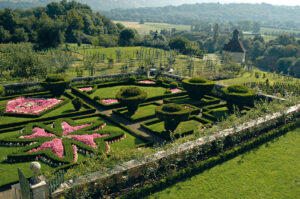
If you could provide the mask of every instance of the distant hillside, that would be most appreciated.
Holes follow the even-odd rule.
[[[204,21],[215,22],[233,21],[233,22],[245,20],[257,21],[265,25],[280,25],[280,23],[288,23],[291,28],[300,22],[300,6],[275,6],[268,4],[230,4],[208,3],[204,3],[202,4],[195,4],[191,5],[189,4],[178,6],[172,6],[153,8],[123,9],[115,9],[109,12],[105,12],[106,16],[107,16],[114,20],[133,21],[139,21],[142,19],[148,22],[162,22],[176,24],[190,24],[194,22]]]

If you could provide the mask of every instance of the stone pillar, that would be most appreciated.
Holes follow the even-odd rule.
[[[49,199],[49,188],[46,182],[46,181],[43,180],[37,184],[32,185],[30,186],[32,193],[32,198],[35,199]]]

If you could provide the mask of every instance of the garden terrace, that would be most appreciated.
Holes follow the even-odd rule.
[[[69,92],[65,92],[61,97],[57,98],[53,97],[50,93],[46,92],[40,93],[34,93],[18,96],[9,96],[2,98],[0,98],[0,102],[5,111],[4,115],[0,116],[0,131],[5,128],[12,128],[26,124],[31,122],[35,122],[51,120],[58,118],[71,117],[73,116],[87,114],[95,112],[95,109],[88,104],[84,103],[80,110],[76,111],[73,106],[71,100],[75,98],[75,96]]]
[[[91,115],[79,116],[68,119],[57,119],[57,120],[39,123],[31,123],[25,126],[24,130],[18,130],[0,134],[0,158],[5,161],[0,162],[0,169],[8,171],[1,175],[0,186],[12,183],[17,180],[17,174],[15,170],[20,167],[28,178],[31,174],[29,167],[30,161],[37,160],[41,163],[43,171],[65,167],[69,167],[75,164],[88,160],[91,156],[104,153],[108,153],[111,149],[115,151],[141,147],[151,144],[148,140],[122,125],[120,125],[103,115],[99,114],[93,114]],[[48,150],[39,150],[43,147]],[[58,142],[60,138],[62,143]]]
[[[91,100],[93,101],[102,107],[107,108],[113,108],[120,107],[119,103],[116,99],[116,95],[122,88],[130,86],[134,86],[139,88],[147,93],[147,97],[146,101],[149,101],[147,102],[163,99],[167,97],[171,97],[183,95],[186,93],[182,88],[171,88],[171,84],[166,84],[164,83],[160,85],[153,83],[156,80],[141,80],[137,80],[132,83],[127,82],[129,81],[119,82],[113,82],[100,84],[96,85],[92,85],[76,87],[72,87],[72,92],[77,95],[85,99]],[[92,90],[88,91],[82,91],[82,89],[90,89],[92,86]]]

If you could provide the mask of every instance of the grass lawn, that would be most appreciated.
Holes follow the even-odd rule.
[[[115,98],[117,93],[119,92],[121,88],[125,87],[129,87],[127,86],[115,86],[113,87],[109,87],[97,89],[94,93],[90,95],[92,98],[96,96],[98,96],[102,99]],[[161,87],[157,87],[139,86],[135,86],[138,87],[142,90],[146,92],[147,92],[147,97],[149,98],[157,96],[161,96],[165,94],[166,88]]]
[[[20,168],[27,178],[33,175],[29,168],[31,162],[15,163],[6,163],[2,162],[6,157],[9,154],[18,150],[20,150],[24,147],[4,147],[0,146],[0,172],[1,176],[0,183],[0,187],[6,184],[14,182],[18,180],[17,168]],[[110,144],[111,148],[117,150],[125,150],[129,148],[134,148],[138,145],[144,143],[142,140],[126,132],[126,138],[117,143]],[[76,120],[76,123],[90,123],[99,120],[99,117],[92,117],[88,118]],[[105,130],[118,131],[123,131],[118,127],[106,121],[106,125]],[[0,139],[12,136],[19,134],[19,131],[15,131],[13,132],[9,132],[0,134]],[[42,168],[42,172],[54,168],[44,163],[40,162]],[[85,155],[78,153],[78,162],[83,161],[86,159]]]
[[[194,120],[191,120],[187,121],[181,122],[175,130],[174,133],[174,135],[179,135],[184,134],[188,132],[190,132],[198,128],[202,124],[198,121]],[[149,125],[148,126],[152,131],[157,132],[158,135],[165,133],[164,123],[165,122],[162,121]]]
[[[150,105],[142,106],[140,104],[140,106],[136,112],[133,115],[127,111],[127,108],[121,108],[121,110],[119,112],[123,117],[132,119],[133,120],[139,120],[145,118],[149,118],[147,117],[154,116],[155,114],[155,108],[159,105],[152,104],[148,104]]]
[[[300,83],[300,80],[296,78],[288,77],[290,78],[280,75],[279,75],[272,73],[267,72],[263,72],[257,69],[252,73],[248,72],[247,72],[233,79],[230,79],[217,81],[217,83],[226,84],[224,85],[241,84],[251,82],[265,82],[267,78],[268,79],[270,84],[282,82],[283,83]],[[256,78],[255,76],[255,72],[258,72],[259,76],[259,78]],[[263,76],[265,73],[265,78],[263,78]]]
[[[300,128],[296,129],[279,138],[245,154],[239,156],[222,164],[216,166],[211,169],[207,170],[202,173],[191,178],[178,183],[162,191],[149,196],[148,198],[170,198],[174,199],[185,198],[193,199],[204,198],[228,198],[232,199],[249,198],[274,199],[299,198],[300,194],[300,160],[299,156],[300,152]]]

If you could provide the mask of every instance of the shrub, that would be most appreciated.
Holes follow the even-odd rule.
[[[164,79],[160,78],[156,80],[156,84],[160,86],[163,84],[163,80]]]
[[[82,105],[82,101],[78,98],[77,97],[73,99],[72,102],[72,103],[74,107],[75,111],[79,111],[81,109]]]
[[[0,85],[0,97],[5,96],[5,88],[4,87]]]
[[[1,103],[0,101],[0,116],[4,115],[4,114],[6,110],[6,102],[2,101]]]
[[[100,99],[100,97],[99,96],[95,96],[94,99],[95,101],[99,101]]]
[[[156,108],[156,116],[160,119],[164,121],[165,130],[173,132],[177,127],[180,123],[181,121],[185,121],[188,120],[190,115],[191,111],[190,109],[187,109],[181,105],[180,105],[172,103],[168,104],[165,104]]]
[[[46,89],[51,91],[53,95],[57,97],[61,96],[64,92],[67,87],[68,89],[69,83],[70,85],[70,80],[69,80],[65,78],[61,75],[48,75],[45,80],[41,81],[41,85]]]
[[[123,88],[117,93],[116,98],[122,105],[127,106],[128,112],[133,114],[138,108],[139,104],[144,101],[147,97],[147,93],[143,91],[137,87],[126,87],[124,88]]]
[[[222,88],[222,90],[223,92],[227,101],[228,109],[232,111],[233,109],[233,105],[237,105],[240,110],[244,107],[242,106],[253,106],[254,100],[256,94],[253,90],[248,88],[248,87],[241,85],[233,85],[228,87]]]
[[[133,83],[136,82],[136,77],[135,76],[131,76],[127,78],[129,79],[127,80],[129,83]]]
[[[171,82],[170,87],[172,89],[174,89],[178,87],[178,83],[176,82]]]
[[[205,94],[209,94],[213,88],[215,84],[214,81],[208,80],[204,78],[200,77],[194,77],[194,78],[182,80],[182,84],[185,90],[187,91],[190,98],[194,99],[198,99],[202,98]]]

